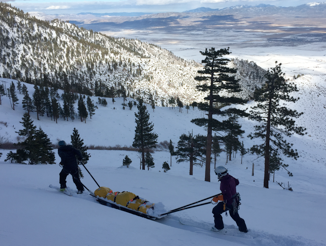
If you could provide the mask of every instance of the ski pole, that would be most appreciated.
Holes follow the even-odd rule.
[[[98,186],[99,188],[100,186],[98,183],[89,171],[85,166],[83,162],[80,162],[89,174],[93,179]]]
[[[187,207],[192,208],[192,207],[196,207],[198,205],[194,206],[190,206],[196,204],[200,202],[204,201],[217,196],[221,194],[220,192],[219,194],[217,194],[213,196],[208,197],[198,201],[182,206],[172,210],[164,214],[161,215],[163,215],[176,212],[186,209]],[[211,203],[209,202],[202,205],[208,204]]]

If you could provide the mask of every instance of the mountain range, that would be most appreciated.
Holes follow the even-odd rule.
[[[0,73],[3,77],[19,79],[31,83],[36,83],[46,77],[50,82],[63,84],[65,80],[72,84],[76,84],[80,87],[93,91],[95,83],[99,84],[104,95],[110,87],[124,92],[126,96],[134,98],[141,97],[147,102],[153,102],[160,106],[168,106],[170,97],[178,98],[185,104],[190,104],[195,101],[201,101],[204,95],[196,90],[196,83],[194,78],[198,70],[202,69],[202,65],[190,60],[186,60],[176,56],[171,52],[158,46],[135,39],[116,38],[78,26],[74,24],[56,19],[49,21],[40,20],[8,4],[0,3],[0,45],[1,49],[0,62]],[[255,86],[260,86],[265,72],[252,62],[244,61],[239,61],[235,59],[230,65],[234,67],[239,67],[238,78],[242,80],[245,86],[242,96],[249,99]]]

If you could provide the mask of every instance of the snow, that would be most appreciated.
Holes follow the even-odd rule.
[[[276,182],[270,181],[270,189],[263,189],[263,159],[249,154],[245,155],[241,165],[240,156],[225,164],[225,154],[221,154],[217,161],[217,165],[226,165],[230,174],[241,180],[238,189],[242,199],[239,214],[245,220],[250,231],[246,234],[237,231],[235,223],[229,216],[223,215],[227,233],[212,232],[207,229],[214,224],[211,210],[214,205],[207,205],[171,214],[162,220],[154,221],[101,205],[87,194],[67,196],[49,188],[49,184],[58,185],[60,165],[30,165],[12,164],[4,161],[9,150],[0,150],[4,154],[0,158],[0,191],[1,195],[0,226],[1,245],[7,246],[52,245],[99,245],[179,245],[278,245],[326,245],[325,225],[326,215],[324,210],[326,202],[325,165],[325,144],[326,134],[323,114],[325,102],[325,49],[308,46],[300,46],[301,50],[297,48],[275,48],[264,51],[256,48],[256,55],[249,49],[233,49],[233,55],[238,55],[243,59],[252,60],[264,68],[273,67],[275,60],[283,63],[283,67],[288,77],[301,73],[305,75],[295,80],[300,90],[298,94],[301,99],[296,103],[290,106],[304,112],[298,124],[307,128],[308,134],[304,136],[293,136],[289,139],[300,154],[299,160],[285,159],[294,177],[288,177],[285,170],[276,171],[275,180],[291,186],[294,191],[283,190]],[[194,176],[189,176],[189,163],[176,164],[175,157],[171,169],[165,174],[161,168],[164,161],[169,163],[170,157],[168,150],[156,151],[153,155],[156,167],[148,171],[139,170],[139,153],[130,151],[89,150],[91,157],[87,167],[100,185],[109,187],[114,191],[130,191],[158,205],[158,208],[167,211],[219,193],[219,184],[213,171],[211,173],[211,182],[204,182],[204,167],[194,166]],[[99,106],[92,119],[88,119],[86,124],[78,120],[66,122],[59,118],[58,124],[43,116],[38,122],[35,112],[31,115],[35,125],[40,126],[55,144],[60,138],[69,142],[73,127],[77,128],[86,145],[113,146],[131,146],[134,136],[136,108],[122,110],[122,99],[117,98],[115,105],[109,99],[107,107]],[[196,109],[182,110],[156,107],[154,113],[149,105],[150,120],[154,123],[154,131],[159,135],[159,142],[172,140],[176,146],[180,134],[191,132],[205,134],[204,130],[191,123],[190,120],[205,115]],[[0,141],[7,141],[17,142],[17,131],[22,127],[20,123],[23,112],[21,104],[22,95],[18,94],[20,102],[15,111],[11,110],[8,98],[3,96],[0,110]],[[252,131],[254,123],[242,118],[241,123],[245,132],[243,140],[248,149],[253,143],[246,136]],[[93,191],[98,187],[85,170],[82,182]],[[130,168],[122,168],[122,161],[127,154],[132,161]],[[182,225],[178,220],[191,221],[196,226]],[[67,185],[75,190],[72,180],[68,176]],[[10,79],[0,79],[9,88]],[[30,95],[33,91],[33,86],[27,84]],[[255,163],[255,173],[253,177],[251,167]],[[60,160],[56,152],[56,164]],[[189,51],[188,56],[195,55]]]

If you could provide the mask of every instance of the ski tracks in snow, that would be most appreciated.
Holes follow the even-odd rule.
[[[211,223],[203,221],[197,221],[190,218],[180,216],[173,215],[169,215],[169,216],[158,222],[163,224],[181,229],[190,231],[194,233],[198,233],[224,240],[238,244],[246,245],[251,246],[312,246],[310,245],[319,246],[326,246],[320,243],[303,238],[302,237],[290,236],[273,235],[263,231],[253,230],[249,229],[249,233],[244,233],[239,231],[236,225],[225,225],[225,228],[219,232],[211,231],[213,225],[213,217]]]
[[[255,230],[249,229],[249,233],[243,233],[239,231],[236,225],[225,225],[224,229],[218,232],[211,231],[213,224],[213,217],[211,222],[202,221],[186,216],[169,215],[161,220],[157,220],[157,222],[162,224],[184,230],[190,231],[194,233],[199,233],[207,236],[225,240],[236,244],[252,246],[312,246],[310,245],[319,246],[326,246],[326,245],[311,240],[296,236],[284,236],[271,234],[264,231]],[[86,200],[94,200],[86,190],[83,194],[77,194],[75,190],[68,188],[72,195],[72,197],[78,198]],[[53,186],[49,188],[60,190],[59,187]],[[129,216],[137,216],[131,214]]]

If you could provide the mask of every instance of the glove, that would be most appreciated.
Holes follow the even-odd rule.
[[[223,196],[224,195],[219,195],[217,196],[212,199],[214,203],[215,202],[216,203],[220,201],[224,201]]]

